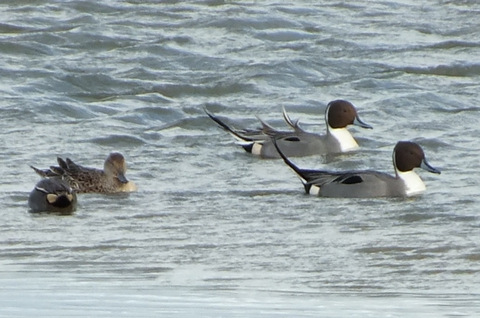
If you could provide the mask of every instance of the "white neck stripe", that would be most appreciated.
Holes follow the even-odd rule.
[[[356,149],[360,148],[359,147],[357,143],[353,137],[347,129],[348,128],[332,128],[328,126],[329,133],[336,139],[340,146],[341,151],[344,152]]]
[[[405,172],[401,172],[396,169],[397,176],[402,180],[405,186],[405,191],[407,196],[412,196],[423,193],[426,189],[425,185],[421,179],[413,170]]]

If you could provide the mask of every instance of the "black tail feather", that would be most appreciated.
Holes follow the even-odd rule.
[[[291,168],[305,181],[304,184],[305,184],[308,179],[303,170],[296,166],[291,160],[286,157],[280,149],[275,138],[272,138],[272,141],[280,156],[287,165]]]
[[[306,194],[309,194],[310,192],[310,188],[311,190],[312,185],[311,183],[307,183],[305,182],[303,183]]]
[[[253,142],[254,140],[238,133],[237,131],[226,124],[217,117],[212,114],[205,108],[204,109],[205,113],[222,128],[236,137],[242,140],[249,142]]]
[[[252,148],[253,150],[254,143],[250,143],[248,144],[243,144],[241,145],[246,152],[251,153],[252,153]]]
[[[57,158],[57,163],[59,164],[60,168],[64,169],[68,169],[68,165],[62,158],[58,157]]]

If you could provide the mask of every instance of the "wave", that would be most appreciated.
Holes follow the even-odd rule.
[[[396,69],[406,73],[413,74],[436,75],[443,76],[462,77],[466,77],[480,75],[480,64],[469,64],[465,65],[459,64],[454,64],[450,65],[440,65],[428,67],[405,67]]]

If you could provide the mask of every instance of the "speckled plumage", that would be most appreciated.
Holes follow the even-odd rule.
[[[32,167],[40,176],[47,178],[59,178],[66,181],[77,193],[108,193],[129,192],[136,191],[136,185],[132,182],[127,180],[125,176],[126,168],[125,160],[122,154],[115,152],[109,155],[105,161],[103,170],[94,168],[84,167],[75,163],[67,157],[65,161],[61,158],[57,158],[58,166],[52,166],[48,169],[43,170]]]

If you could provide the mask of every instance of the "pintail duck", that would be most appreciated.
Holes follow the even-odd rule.
[[[65,161],[61,158],[57,158],[58,166],[51,166],[50,169],[41,170],[31,166],[40,176],[48,178],[59,178],[64,180],[78,193],[107,193],[132,192],[137,190],[136,184],[126,179],[125,174],[127,168],[125,160],[122,154],[114,152],[109,155],[105,161],[103,170],[92,168],[84,167],[75,163],[67,157]]]
[[[280,131],[275,129],[266,123],[261,121],[263,129],[254,130],[236,129],[228,125],[206,109],[205,111],[209,117],[225,130],[234,136],[246,151],[263,158],[281,158],[272,142],[272,138],[275,139],[286,156],[291,157],[301,157],[305,156],[347,152],[359,148],[358,144],[347,129],[347,126],[354,125],[364,128],[372,129],[372,127],[361,120],[358,115],[356,109],[353,104],[345,100],[335,100],[328,103],[325,113],[325,119],[327,126],[326,134],[322,135],[308,132],[301,128],[299,124],[299,120],[292,121],[284,109],[283,112],[284,119],[294,131]]]
[[[76,194],[70,186],[65,181],[58,179],[41,179],[36,185],[29,195],[28,204],[31,212],[56,212],[64,214],[68,214],[75,211],[77,203],[77,198]]]
[[[440,174],[440,171],[433,167],[427,162],[422,148],[417,143],[406,141],[401,141],[396,144],[393,153],[393,163],[395,171],[395,176],[380,172],[368,170],[364,171],[352,171],[334,172],[322,170],[316,170],[302,169],[298,167],[286,157],[279,145],[273,141],[280,155],[286,164],[292,168],[302,180],[306,193],[327,197],[408,197],[418,195],[424,192],[426,189],[425,185],[418,175],[412,170],[415,168],[421,168],[430,172]]]

